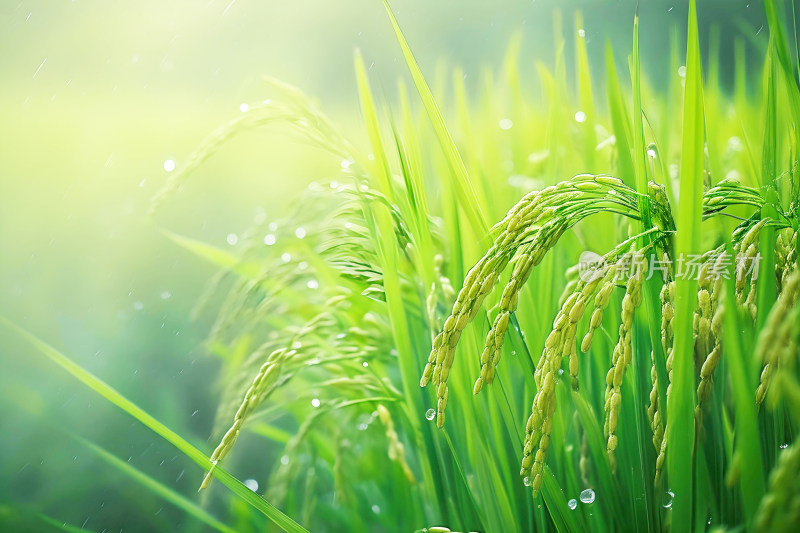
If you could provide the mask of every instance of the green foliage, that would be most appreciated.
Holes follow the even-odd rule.
[[[790,45],[774,2],[766,2],[770,31],[764,86],[756,92],[744,66],[744,44],[737,45],[734,95],[719,88],[719,57],[710,53],[708,75],[704,80],[694,1],[689,4],[685,74],[678,75],[679,53],[673,51],[666,92],[651,89],[640,63],[636,17],[629,79],[618,74],[614,50],[605,47],[605,85],[590,68],[581,15],[575,15],[575,91],[568,91],[562,34],[552,66],[535,63],[543,101],[525,83],[520,40],[513,40],[500,75],[488,72],[480,95],[470,95],[457,68],[453,84],[430,87],[388,3],[384,3],[421,106],[401,82],[397,107],[382,105],[370,86],[370,73],[357,51],[354,70],[368,145],[352,142],[307,98],[291,86],[271,83],[281,97],[253,109],[211,135],[153,201],[153,219],[192,171],[244,130],[265,126],[285,128],[341,159],[335,179],[310,187],[281,221],[258,220],[235,255],[161,228],[173,243],[221,269],[197,315],[214,315],[207,345],[220,361],[216,462],[114,389],[48,345],[3,319],[3,325],[99,394],[143,423],[230,489],[230,524],[94,444],[86,444],[126,477],[218,531],[261,529],[248,505],[286,531],[622,531],[687,531],[711,527],[752,528],[762,515],[785,517],[775,502],[797,501],[767,476],[797,432],[798,386],[796,336],[779,355],[767,348],[755,359],[752,338],[768,348],[770,336],[786,333],[797,312],[775,313],[776,306],[796,305],[797,248],[800,99]],[[647,279],[582,280],[575,266],[584,251],[598,252],[612,269],[637,256],[673,259],[701,253],[703,269],[718,268],[726,254],[762,254],[759,282],[726,264],[721,282],[651,271]],[[248,462],[270,463],[264,499],[230,474]],[[233,444],[246,435],[259,438],[259,451]],[[418,388],[427,361],[434,374],[431,388]],[[712,391],[702,406],[697,391],[705,383]],[[761,147],[761,166],[754,163],[752,146]],[[711,357],[716,343],[722,345],[722,360]],[[588,330],[590,343],[575,335]]]

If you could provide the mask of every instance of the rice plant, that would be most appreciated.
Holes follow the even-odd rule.
[[[221,267],[196,311],[216,317],[206,345],[222,359],[215,446],[207,457],[110,388],[34,338],[40,350],[180,448],[207,471],[200,487],[217,499],[216,478],[282,528],[291,531],[639,531],[740,530],[793,531],[800,516],[800,453],[796,439],[800,409],[800,271],[798,265],[800,102],[796,49],[782,20],[783,4],[766,0],[769,35],[761,65],[747,64],[739,43],[733,92],[721,87],[717,56],[703,62],[694,1],[689,4],[685,50],[674,32],[667,89],[656,88],[641,71],[636,17],[633,21],[633,51],[624,70],[627,51],[606,50],[606,72],[590,72],[580,14],[574,15],[575,87],[569,87],[561,32],[552,66],[536,63],[539,91],[522,85],[519,41],[513,39],[501,71],[487,71],[482,94],[469,98],[460,70],[431,88],[387,3],[386,11],[414,84],[399,81],[397,104],[379,106],[359,52],[354,65],[367,144],[352,141],[307,97],[291,86],[268,79],[271,100],[211,134],[152,202],[154,222],[198,166],[247,128],[269,127],[289,131],[332,155],[331,176],[311,185],[281,219],[255,221],[235,255],[162,229],[174,242]],[[273,464],[263,499],[251,494],[230,474],[250,460]],[[261,455],[239,456],[237,442],[251,434],[270,440]],[[179,503],[218,529],[228,528],[190,502]]]

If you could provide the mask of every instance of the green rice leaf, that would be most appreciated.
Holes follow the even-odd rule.
[[[432,125],[438,141],[445,156],[459,201],[468,216],[468,220],[476,234],[482,237],[487,235],[489,226],[472,185],[463,161],[449,132],[436,102],[390,7],[387,0],[384,0],[384,5],[413,80]]]
[[[666,428],[668,477],[674,496],[672,511],[672,528],[676,531],[688,531],[692,527],[694,451],[694,419],[693,412],[695,404],[693,318],[697,281],[685,274],[676,278],[675,298],[673,372],[672,388],[667,403],[667,424]],[[703,183],[704,131],[702,68],[700,55],[695,1],[691,0],[689,8],[682,143],[680,171],[680,194],[679,198],[676,243],[676,260],[687,259],[701,252],[700,237]]]
[[[232,475],[220,467],[213,465],[205,454],[104,382],[51,346],[5,318],[0,316],[0,323],[8,329],[14,332],[26,341],[34,348],[97,393],[132,416],[137,420],[170,443],[202,468],[208,470],[214,466],[214,475],[238,497],[245,501],[288,533],[299,533],[308,531],[271,504],[259,496]]]
[[[732,264],[728,276],[728,281],[725,292],[725,304],[723,336],[723,344],[730,371],[732,389],[740,392],[734,395],[735,431],[734,453],[738,458],[740,470],[739,486],[741,491],[745,514],[748,523],[752,523],[757,508],[765,489],[759,431],[755,403],[753,399],[756,388],[757,380],[752,363],[742,348],[741,337],[747,333],[743,328],[743,318],[739,313],[739,308],[736,303],[733,270]],[[733,257],[733,247],[728,243],[727,252]]]
[[[235,530],[227,526],[194,502],[167,486],[149,476],[102,448],[80,437],[73,435],[72,437],[80,442],[105,461],[122,472],[130,479],[140,484],[146,489],[164,499],[214,529],[224,533],[235,533]]]

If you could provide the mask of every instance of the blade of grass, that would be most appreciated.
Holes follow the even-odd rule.
[[[747,522],[752,522],[764,491],[764,478],[756,408],[753,400],[756,381],[755,369],[742,349],[740,336],[746,333],[741,326],[743,322],[735,298],[734,278],[731,264],[728,274],[728,281],[725,292],[725,303],[723,337],[723,344],[730,371],[731,387],[734,392],[735,434],[734,454],[738,457],[738,462],[741,467],[739,483]],[[727,252],[733,258],[732,246],[728,244]]]
[[[656,525],[649,510],[655,508],[652,484],[644,477],[651,475],[649,458],[652,454],[652,447],[644,436],[648,434],[648,422],[643,409],[648,394],[645,369],[649,366],[646,362],[646,342],[634,334],[638,355],[632,363],[632,371],[635,378],[633,387],[636,422],[641,430],[637,432],[639,468],[640,478],[635,479],[643,488],[645,502],[643,515],[637,515],[638,525],[651,528]],[[641,231],[649,230],[653,225],[650,212],[648,183],[641,92],[641,69],[639,47],[639,21],[637,13],[634,19],[633,54],[631,66],[631,76],[633,87],[634,112],[633,117],[633,163],[636,187],[639,197],[639,209],[641,220]],[[645,305],[647,329],[657,375],[657,391],[660,405],[667,405],[667,380],[666,361],[661,342],[661,332],[659,326],[661,322],[660,293],[662,281],[657,275],[645,280],[644,301]],[[645,247],[651,243],[652,238],[649,234],[641,238],[638,246]]]
[[[51,346],[0,315],[0,324],[14,332],[26,341],[34,348],[97,393],[132,416],[137,420],[170,443],[202,468],[211,469],[213,465],[205,454],[117,391]],[[237,496],[248,503],[284,530],[291,533],[307,532],[308,531],[248,488],[232,475],[216,465],[214,475]]]
[[[580,12],[575,13],[575,43],[577,59],[577,71],[578,89],[580,110],[585,114],[585,121],[579,125],[583,131],[584,145],[584,160],[585,172],[591,173],[596,172],[595,155],[597,141],[595,130],[595,116],[592,89],[592,83],[586,41],[583,18]]]
[[[247,279],[252,279],[257,277],[259,273],[258,268],[255,264],[243,262],[240,258],[224,250],[195,239],[189,238],[164,229],[159,230],[170,240],[182,248],[209,262],[214,265],[224,269],[233,271]]]
[[[671,393],[667,399],[667,464],[669,481],[674,495],[672,510],[672,527],[674,531],[688,531],[692,528],[694,437],[694,414],[695,396],[693,363],[694,355],[693,322],[694,300],[698,282],[685,274],[676,278],[674,328],[673,374]],[[680,190],[676,242],[676,259],[680,261],[700,253],[700,238],[703,183],[704,129],[702,74],[695,0],[691,0],[689,5],[681,160],[680,169]]]
[[[609,103],[609,111],[612,123],[618,160],[618,177],[631,187],[635,187],[635,178],[633,162],[631,154],[631,143],[630,122],[624,98],[621,90],[617,71],[610,41],[607,41],[605,51],[607,82],[607,88]]]
[[[439,143],[450,169],[459,201],[467,214],[469,222],[478,236],[486,238],[489,226],[468,175],[463,161],[451,136],[448,131],[441,113],[407,42],[391,9],[388,2],[384,0],[384,6],[388,15],[412,78],[428,115]]]
[[[171,503],[178,508],[216,530],[225,533],[235,533],[234,529],[227,526],[194,502],[167,486],[149,476],[102,448],[76,435],[72,435],[73,438],[88,448],[106,462],[121,471],[130,479],[140,484],[146,489]]]

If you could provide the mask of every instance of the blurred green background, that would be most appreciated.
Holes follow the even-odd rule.
[[[165,239],[159,226],[226,248],[259,216],[277,219],[290,199],[312,181],[332,179],[330,154],[289,140],[281,130],[255,130],[243,135],[202,166],[179,194],[170,199],[154,221],[146,216],[149,200],[169,176],[165,162],[174,161],[178,168],[208,133],[240,113],[240,107],[271,98],[261,76],[271,76],[293,84],[314,97],[354,143],[363,137],[352,66],[353,49],[361,48],[379,92],[391,104],[397,77],[407,73],[381,2],[141,1],[41,1],[1,2],[0,8],[0,313],[59,348],[202,449],[210,452],[215,443],[210,434],[218,393],[214,382],[217,363],[202,343],[212,317],[188,318],[214,269]],[[201,529],[154,495],[143,492],[69,436],[73,433],[95,442],[185,494],[192,494],[203,473],[168,445],[2,330],[0,349],[0,524],[26,524],[26,513],[41,513],[96,531]],[[477,91],[484,67],[498,69],[512,34],[521,32],[525,74],[533,78],[535,61],[553,62],[554,8],[562,10],[564,32],[573,32],[573,11],[582,10],[590,58],[600,73],[604,41],[609,38],[617,51],[629,51],[635,1],[500,1],[432,2],[400,0],[391,3],[425,74],[435,82],[438,65],[463,65],[468,90]],[[685,25],[686,2],[645,1],[640,3],[644,68],[657,85],[667,63],[668,27]],[[701,25],[720,24],[722,62],[732,61],[731,34],[744,28],[757,36],[765,22],[761,3],[742,0],[700,1]],[[253,465],[253,472],[233,472],[242,478],[255,477],[264,465]],[[567,38],[568,75],[574,56]],[[445,113],[451,109],[447,100],[439,102]]]

